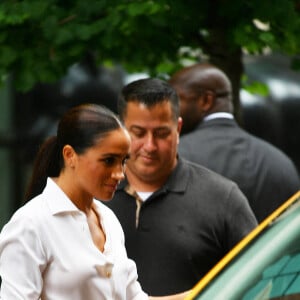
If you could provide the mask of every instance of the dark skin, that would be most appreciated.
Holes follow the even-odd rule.
[[[231,93],[232,90],[230,81],[222,71],[216,67],[210,64],[197,64],[183,68],[174,74],[169,81],[180,97],[180,113],[183,120],[182,134],[185,134],[195,129],[195,128],[203,119],[205,117],[213,113],[220,112],[225,112],[232,113],[233,109]]]

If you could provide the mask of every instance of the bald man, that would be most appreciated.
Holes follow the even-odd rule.
[[[183,68],[172,76],[169,82],[176,90],[180,98],[180,112],[183,119],[183,126],[182,130],[185,134],[180,138],[179,155],[189,160],[200,164],[236,182],[247,198],[256,218],[260,222],[297,191],[299,190],[300,184],[299,176],[295,166],[288,156],[272,145],[250,134],[238,126],[233,115],[232,90],[231,83],[226,74],[215,66],[210,64],[196,64],[189,67]]]

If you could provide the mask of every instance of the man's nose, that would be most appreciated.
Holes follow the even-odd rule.
[[[155,150],[157,147],[155,138],[152,133],[149,133],[145,138],[144,147],[146,150],[151,151]]]

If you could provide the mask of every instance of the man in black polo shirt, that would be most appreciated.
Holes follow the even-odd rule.
[[[119,103],[119,114],[130,134],[132,139],[131,153],[126,168],[126,179],[120,183],[113,199],[106,204],[113,209],[119,219],[124,230],[126,247],[129,257],[136,262],[140,281],[144,290],[152,295],[171,294],[187,290],[193,287],[202,276],[208,271],[238,242],[258,224],[250,208],[247,200],[235,183],[201,166],[182,160],[177,154],[177,148],[182,121],[179,115],[179,101],[175,90],[167,83],[161,80],[152,78],[134,81],[123,88]]]

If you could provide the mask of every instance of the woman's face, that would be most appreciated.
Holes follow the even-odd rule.
[[[110,200],[113,196],[118,184],[124,177],[124,171],[126,160],[129,155],[130,141],[130,137],[127,131],[122,128],[120,128],[111,132],[106,136],[99,139],[94,146],[88,149],[82,154],[75,154],[75,162],[73,167],[75,172],[74,177],[74,183],[80,189],[76,192],[85,197],[92,197],[101,200]]]

